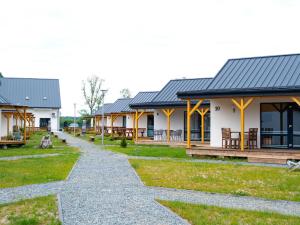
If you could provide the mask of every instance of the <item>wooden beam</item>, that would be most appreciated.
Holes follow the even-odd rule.
[[[135,114],[131,114],[132,118],[132,122],[133,122],[132,127],[133,131],[132,129],[132,140],[134,140],[135,136]]]
[[[199,107],[204,100],[203,99],[199,99],[197,103],[191,110],[189,115],[191,116]]]
[[[297,97],[291,97],[291,98],[294,102],[298,104],[299,107],[300,105],[300,99]]]
[[[232,99],[232,101],[240,110],[240,116],[241,136],[241,144],[240,142],[241,147],[241,151],[244,151],[244,135],[245,129],[244,131],[245,123],[245,111],[252,102],[253,102],[254,98],[252,98],[248,99],[245,103],[244,98],[241,98],[239,101],[234,99]]]
[[[187,148],[190,148],[191,146],[191,138],[190,121],[191,117],[193,113],[197,110],[204,100],[205,99],[198,99],[198,102],[193,107],[192,109],[191,106],[191,99],[187,99]]]
[[[144,113],[144,111],[138,112],[138,110],[136,110],[135,117],[135,129],[136,133],[135,131],[135,138],[137,142],[138,140],[138,122],[140,118]]]
[[[191,137],[190,139],[191,134],[190,127],[190,119],[191,105],[191,101],[189,98],[187,101],[187,148],[190,148],[191,146],[191,139],[190,141]]]
[[[204,122],[205,124],[205,119],[204,121],[206,113],[209,111],[209,108],[203,109],[205,108],[200,108],[202,109],[197,109],[197,112],[200,114],[201,118],[201,142],[203,145],[205,140],[204,139],[205,134],[204,132],[205,126]]]
[[[26,138],[27,140],[26,133],[26,116],[27,118],[26,112],[26,108],[24,108],[24,115],[23,113],[24,117],[24,136],[23,134],[24,140],[24,144],[26,144]]]
[[[174,108],[172,109],[162,109],[163,113],[166,115],[167,119],[167,142],[170,142],[170,119],[172,114],[173,114],[175,110]]]

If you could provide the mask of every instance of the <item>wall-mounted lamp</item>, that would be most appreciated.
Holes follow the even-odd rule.
[[[236,108],[235,105],[232,105],[232,110],[234,114],[236,112]]]

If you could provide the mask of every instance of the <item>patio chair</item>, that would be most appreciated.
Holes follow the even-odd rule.
[[[258,128],[249,128],[248,136],[247,141],[247,145],[249,149],[253,149],[257,148],[257,140]]]
[[[297,169],[300,169],[300,161],[296,162],[289,160],[288,159],[287,164],[289,168],[289,171],[293,171]]]
[[[222,148],[232,149],[233,148],[239,148],[240,144],[240,137],[232,137],[231,129],[229,128],[222,128]]]
[[[181,141],[182,139],[182,130],[175,130],[174,133],[174,139],[177,141]]]
[[[222,148],[228,148],[228,145],[230,149],[231,147],[231,132],[230,128],[224,128],[220,129],[222,130]]]

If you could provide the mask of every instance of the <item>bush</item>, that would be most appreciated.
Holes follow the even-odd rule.
[[[126,148],[127,147],[127,143],[126,138],[123,138],[121,141],[120,145],[122,148]]]

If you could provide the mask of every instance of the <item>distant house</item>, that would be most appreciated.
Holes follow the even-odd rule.
[[[26,122],[23,121],[32,121],[32,115],[26,112],[28,108],[27,106],[17,105],[10,103],[7,99],[0,95],[0,146],[15,145],[21,145],[26,143],[27,138],[30,134],[27,129],[24,129]],[[23,130],[19,129],[23,127]]]
[[[206,89],[210,82],[211,82],[212,78],[197,78],[193,79],[178,79],[169,81],[153,98],[151,101],[143,102],[139,102],[131,103],[130,106],[133,109],[142,111],[152,109],[154,117],[154,125],[153,130],[157,131],[162,130],[163,134],[155,135],[154,139],[162,141],[168,141],[173,138],[174,134],[174,130],[178,132],[178,136],[176,137],[176,141],[183,142],[186,138],[186,129],[187,131],[186,122],[186,101],[182,100],[177,97],[177,92],[184,91],[199,90]],[[192,141],[201,141],[201,125],[202,121],[199,113],[195,112],[192,116],[191,126],[192,132]],[[210,113],[208,112],[205,116],[205,140],[209,142],[210,136]],[[207,100],[202,106],[209,109],[209,103]],[[168,139],[168,129],[170,133]]]
[[[34,118],[34,127],[39,127],[44,128],[51,127],[51,131],[57,131],[59,128],[59,123],[61,103],[60,92],[59,79],[47,79],[25,78],[10,78],[0,77],[0,95],[8,101],[10,105],[23,106],[28,106],[27,112]],[[2,118],[2,125],[5,120],[5,118]]]

